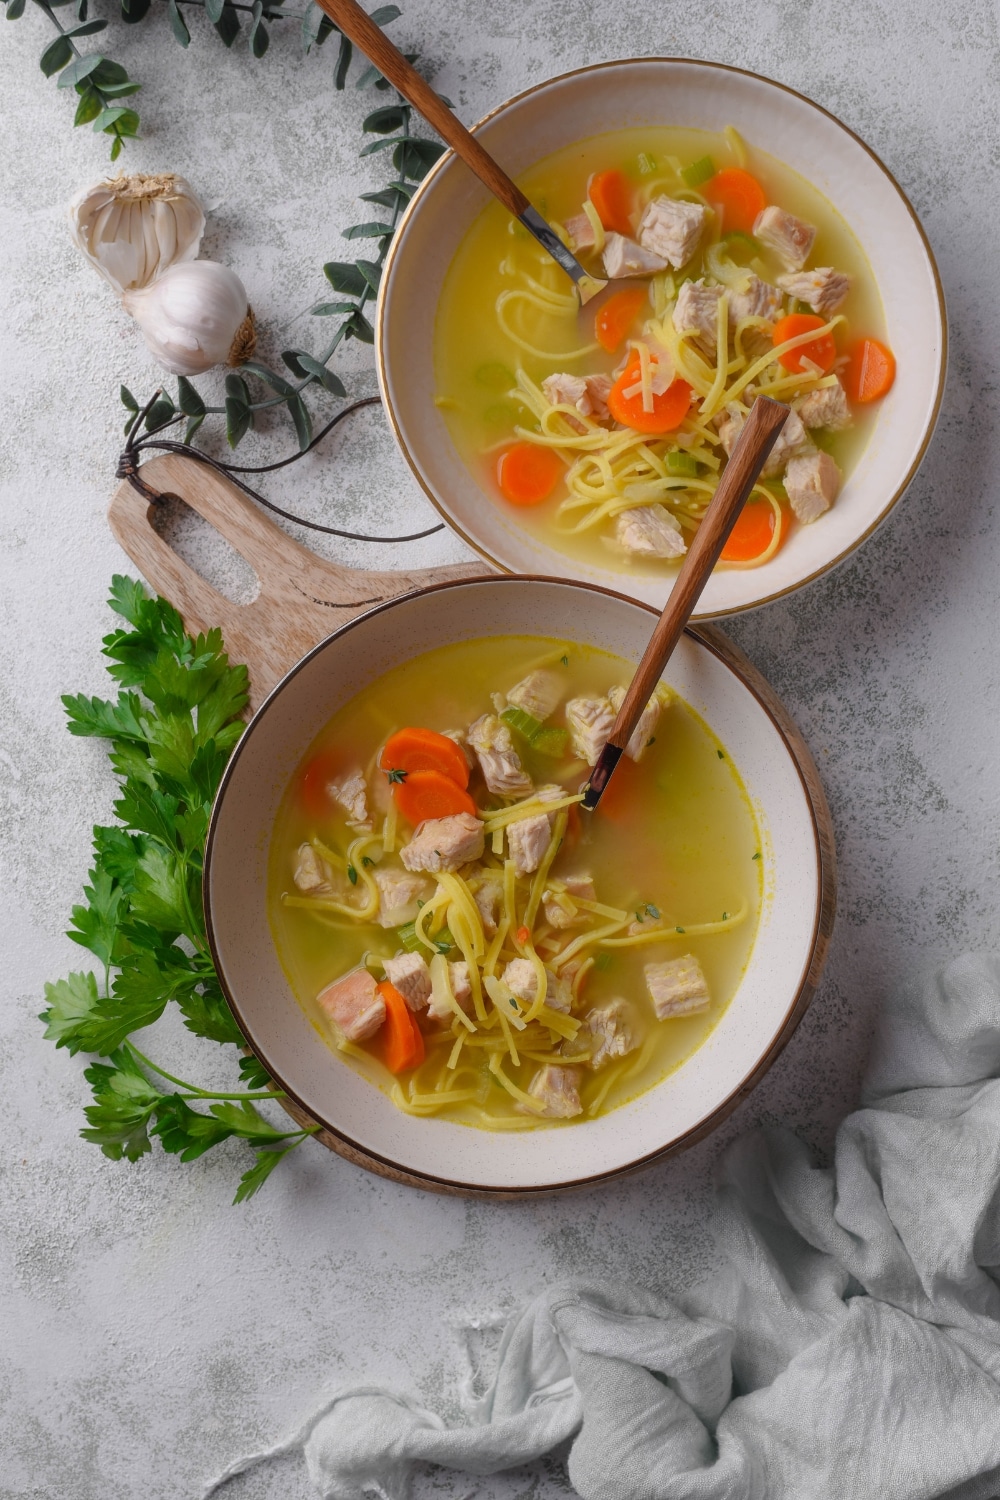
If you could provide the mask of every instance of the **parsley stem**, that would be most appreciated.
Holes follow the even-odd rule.
[[[127,1039],[125,1045],[136,1060],[153,1072],[187,1092],[187,1097],[221,1100],[236,1100],[279,1099],[285,1097],[284,1092],[273,1090],[225,1092],[206,1091],[198,1088],[161,1068],[139,1050],[131,1040]]]

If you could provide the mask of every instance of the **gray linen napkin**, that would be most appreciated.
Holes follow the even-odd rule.
[[[715,1233],[728,1258],[728,1270],[673,1302],[624,1285],[572,1282],[550,1288],[513,1318],[504,1333],[495,1380],[471,1425],[451,1428],[407,1396],[372,1386],[340,1391],[291,1440],[239,1462],[209,1488],[276,1453],[302,1448],[316,1493],[326,1500],[355,1500],[372,1487],[395,1500],[405,1495],[414,1463],[428,1462],[482,1475],[529,1462],[570,1438],[569,1478],[583,1500],[983,1500],[1000,1493],[1000,959],[966,957],[893,999],[885,1008],[858,1110],[838,1130],[833,1169],[816,1168],[802,1142],[785,1131],[757,1130],[733,1144],[720,1160]]]

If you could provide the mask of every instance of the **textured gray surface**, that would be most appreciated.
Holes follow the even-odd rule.
[[[1000,172],[995,81],[1000,67],[994,8],[967,3],[763,0],[755,7],[630,5],[412,0],[393,34],[433,59],[438,85],[470,120],[526,84],[583,62],[647,51],[707,56],[761,70],[814,96],[872,143],[911,196],[938,254],[951,314],[953,361],[939,434],[904,504],[856,559],[794,599],[739,619],[731,631],[780,691],[806,733],[826,781],[840,838],[841,920],[821,993],[788,1050],[750,1101],[708,1143],[642,1179],[579,1197],[512,1207],[440,1200],[381,1183],[309,1145],[246,1208],[229,1207],[243,1153],[223,1148],[191,1167],[157,1152],[136,1166],[114,1165],[78,1139],[84,1066],[40,1039],[41,985],[81,961],[62,932],[87,864],[90,824],[108,816],[113,789],[101,746],[66,736],[57,694],[105,689],[99,649],[108,579],[124,562],[103,521],[119,438],[118,381],[147,391],[157,375],[107,290],[71,247],[62,220],[66,200],[104,170],[103,142],[69,125],[70,103],[36,69],[45,20],[37,13],[4,30],[4,260],[0,329],[5,415],[0,437],[0,721],[0,808],[4,949],[0,1055],[6,1133],[0,1164],[0,1495],[112,1500],[187,1498],[235,1455],[281,1435],[307,1412],[318,1392],[357,1375],[395,1380],[438,1400],[455,1401],[461,1314],[503,1311],[548,1278],[613,1272],[663,1290],[698,1277],[713,1255],[705,1227],[712,1162],[726,1139],[757,1121],[784,1122],[822,1149],[853,1100],[878,996],[919,964],[991,940],[996,876],[996,528],[992,480],[1000,323],[994,286]],[[302,62],[294,35],[278,36],[261,65],[225,50],[198,25],[188,53],[171,43],[162,13],[136,35],[115,26],[110,50],[142,78],[145,139],[127,152],[129,169],[181,169],[216,209],[204,250],[236,266],[279,349],[281,323],[321,291],[320,263],[341,253],[339,231],[377,171],[356,160],[364,97],[333,92],[330,52]],[[348,524],[418,527],[430,516],[377,417],[270,489],[320,514],[334,493]],[[156,1055],[201,1078],[226,1077],[222,1062],[179,1029],[159,1028]],[[294,1499],[308,1492],[299,1466],[288,1460],[233,1483],[227,1494]],[[556,1495],[566,1488],[555,1470],[476,1488],[488,1494]],[[410,549],[406,561],[458,560],[460,544],[439,537]],[[366,563],[376,550],[338,543],[329,555]],[[373,388],[369,360],[355,359],[355,388]],[[204,563],[243,586],[224,558]],[[183,545],[208,558],[202,541],[187,533]]]

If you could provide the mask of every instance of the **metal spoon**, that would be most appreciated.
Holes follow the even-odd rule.
[[[370,60],[408,102],[413,105],[500,202],[516,217],[574,282],[583,305],[607,286],[607,281],[588,273],[519,188],[452,112],[355,0],[316,0],[320,6],[339,28]]]
[[[759,395],[753,404],[709,506],[688,551],[670,595],[623,700],[609,738],[592,771],[581,806],[594,811],[686,625],[788,415],[789,407]]]

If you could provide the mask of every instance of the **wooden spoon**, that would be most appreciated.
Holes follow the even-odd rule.
[[[607,285],[607,281],[589,274],[512,180],[452,112],[355,0],[316,0],[343,34],[356,44],[405,99],[414,106],[492,193],[520,222],[574,281],[582,304],[586,303]]]
[[[593,768],[581,806],[586,810],[595,809],[642,713],[651,696],[701,594],[789,413],[789,407],[758,395],[742,429],[710,505],[690,547],[670,595],[620,707],[609,740]]]

